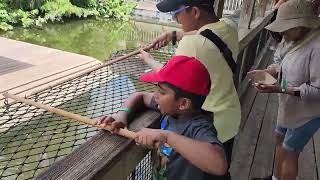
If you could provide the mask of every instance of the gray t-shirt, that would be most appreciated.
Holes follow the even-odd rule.
[[[213,124],[213,113],[205,111],[202,113],[191,117],[185,118],[176,118],[169,116],[164,115],[161,119],[161,128],[167,130],[172,131],[176,133],[196,140],[213,144],[218,144],[222,146],[221,142],[217,138],[217,132]],[[165,171],[162,169],[162,173],[163,177],[169,180],[206,180],[213,180],[216,176],[206,173],[201,170],[193,165],[187,160],[178,153],[173,150],[175,149],[170,150],[170,145],[166,144],[165,148],[171,152],[166,155]],[[152,98],[151,105],[154,110],[158,110],[157,105],[155,98]],[[161,151],[164,151],[163,147]]]

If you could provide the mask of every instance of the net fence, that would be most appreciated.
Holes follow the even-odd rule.
[[[61,116],[46,112],[46,111],[33,106],[18,102],[11,103],[5,102],[4,106],[0,108],[0,179],[31,179],[47,168],[52,164],[67,155],[98,132],[97,128],[81,124],[77,122],[66,119]],[[125,60],[117,62],[55,86],[37,93],[27,98],[45,104],[94,119],[98,119],[105,115],[110,115],[116,112],[123,102],[131,94],[137,91],[153,91],[155,86],[150,84],[144,83],[138,80],[141,73],[150,71],[149,67],[144,64],[137,56],[133,56]],[[147,155],[130,176],[129,179],[151,179],[150,174],[151,167],[150,162],[150,154]],[[172,56],[172,48],[150,52],[154,57],[162,62],[164,62]],[[128,50],[124,51],[119,51],[112,56],[116,57],[127,53],[133,50]],[[150,175],[144,175],[147,170]]]

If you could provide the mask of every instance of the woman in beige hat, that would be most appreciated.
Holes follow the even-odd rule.
[[[279,32],[283,35],[283,39],[276,50],[274,58],[275,63],[271,65],[265,70],[255,70],[248,73],[249,76],[254,77],[259,74],[267,72],[278,78],[278,84],[272,85],[264,85],[259,84],[255,86],[260,93],[279,93],[279,105],[277,123],[275,131],[276,133],[276,166],[274,176],[268,178],[270,179],[295,180],[298,172],[298,158],[304,147],[320,126],[320,45],[320,19],[312,12],[312,4],[304,0],[289,0],[279,7],[278,13],[275,21],[265,28],[271,31]]]

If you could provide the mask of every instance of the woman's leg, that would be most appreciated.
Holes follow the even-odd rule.
[[[279,174],[281,175],[280,179],[283,180],[295,180],[298,173],[298,161],[300,153],[308,142],[319,128],[320,126],[320,118],[316,118],[299,127],[292,129],[287,129],[287,131],[285,135],[285,137],[282,144],[283,150],[281,153],[283,153],[282,157],[283,158],[279,160],[282,161],[280,165],[278,162],[278,166],[281,165],[280,170],[280,174],[278,171],[278,176]]]
[[[289,151],[285,150],[284,156],[282,164],[281,173],[281,180],[295,180],[298,174],[298,161],[300,153],[301,152],[297,152]]]

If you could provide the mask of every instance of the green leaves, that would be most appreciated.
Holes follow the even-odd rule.
[[[125,3],[125,0],[6,0],[0,2],[0,30],[6,31],[10,30],[15,26],[22,26],[26,28],[36,26],[40,27],[44,24],[48,22],[61,22],[65,19],[72,19],[76,18],[79,19],[91,17],[114,18],[120,20],[128,20],[131,13],[136,5],[132,3]]]
[[[44,4],[49,0],[7,0],[8,5],[13,8],[16,9],[21,9],[25,11],[28,11],[40,8],[43,4]]]
[[[97,5],[97,0],[70,0],[72,4],[78,6],[78,7],[89,8],[95,8]]]
[[[0,25],[0,30],[4,31],[8,31],[13,29],[13,27],[5,22],[1,22]]]
[[[44,19],[49,20],[52,22],[59,21],[63,21],[64,18],[72,18],[70,17],[84,18],[90,16],[94,16],[98,15],[97,11],[93,9],[87,9],[83,8],[73,5],[70,1],[66,0],[53,0],[55,1],[50,1],[48,2],[39,9],[46,15],[44,15]]]
[[[109,18],[113,18],[123,20],[127,20],[129,17],[131,13],[136,6],[136,4],[132,3],[123,3],[126,1],[122,0],[105,0],[107,1],[102,1],[98,3],[97,7],[99,12],[102,17]]]

